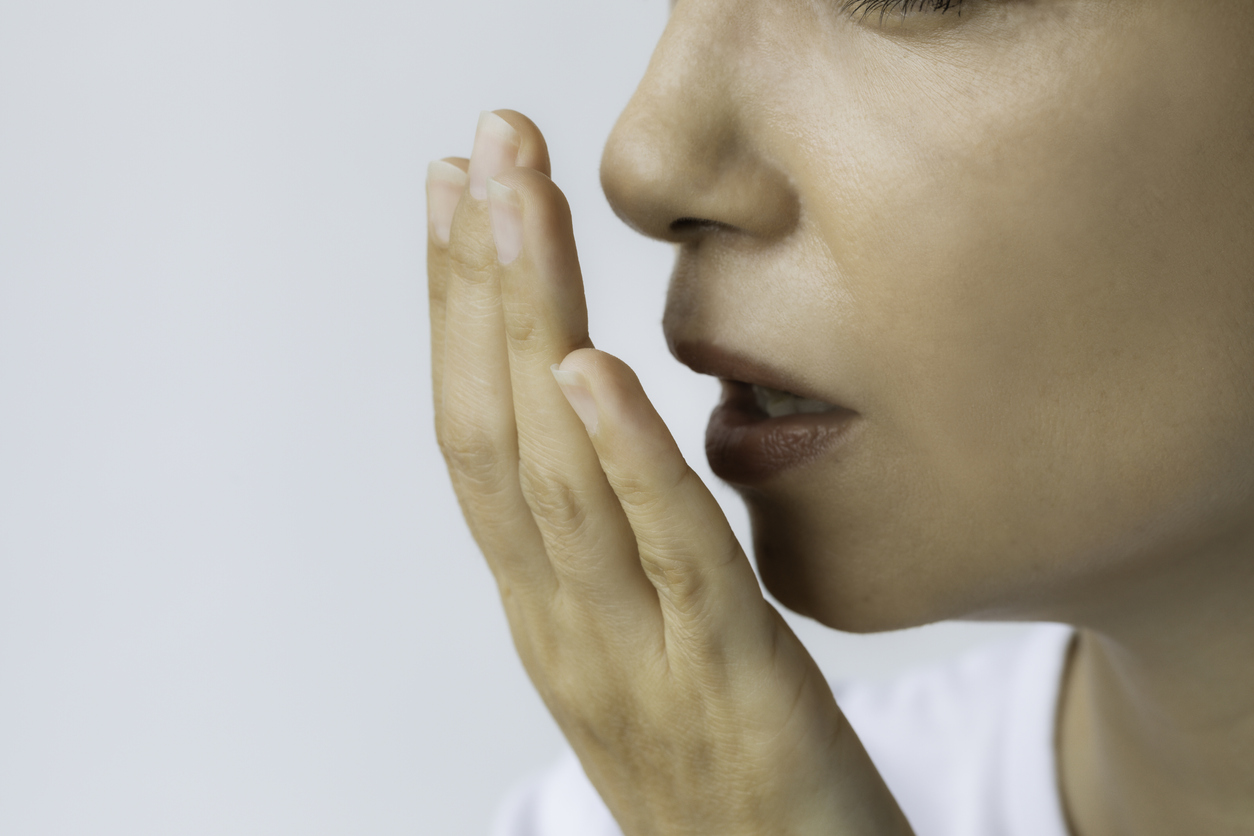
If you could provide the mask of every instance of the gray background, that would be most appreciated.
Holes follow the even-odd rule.
[[[596,182],[600,147],[640,75],[667,16],[665,0],[405,3],[377,0],[132,2],[44,0],[0,3],[0,834],[483,834],[506,787],[554,757],[562,741],[515,660],[490,579],[462,523],[431,434],[424,267],[424,173],[428,159],[468,152],[479,110],[511,106],[532,116],[549,137],[556,178],[573,205],[597,343],[634,365],[695,466],[706,474],[700,438],[717,386],[686,371],[667,355],[658,325],[671,250],[633,234],[610,214]],[[879,637],[847,637],[792,619],[831,677],[880,676],[1018,627],[941,626]],[[743,537],[745,519],[731,491],[714,486]]]

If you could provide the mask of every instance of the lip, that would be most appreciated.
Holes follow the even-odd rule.
[[[849,438],[860,413],[839,404],[832,412],[796,414],[771,418],[761,409],[753,392],[753,383],[832,403],[792,379],[787,374],[749,358],[706,344],[685,343],[671,346],[675,356],[696,371],[720,377],[723,397],[710,416],[706,437],[706,455],[713,472],[728,483],[750,486],[761,484],[787,470],[803,465],[835,450]]]

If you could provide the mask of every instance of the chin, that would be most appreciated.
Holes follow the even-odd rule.
[[[946,606],[942,589],[905,560],[893,560],[878,550],[831,542],[835,538],[817,538],[790,515],[767,514],[750,503],[755,561],[763,585],[778,602],[790,610],[837,630],[853,633],[875,633],[909,628],[961,616],[960,607]],[[814,541],[828,539],[823,546]]]

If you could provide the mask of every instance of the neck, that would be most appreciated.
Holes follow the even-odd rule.
[[[1059,727],[1061,785],[1076,836],[1098,836],[1254,833],[1254,636],[1254,553],[1235,548],[1215,557],[1181,561],[1132,582],[1125,578],[1096,593],[1091,619],[1075,619],[1082,625],[1064,686]]]

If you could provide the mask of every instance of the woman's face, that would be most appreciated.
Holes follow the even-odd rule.
[[[716,471],[738,485],[751,510],[757,559],[766,585],[785,605],[850,631],[885,629],[952,617],[1052,617],[1095,585],[1110,589],[1176,561],[1223,561],[1218,543],[1249,545],[1248,521],[1254,519],[1254,4],[1239,0],[952,0],[944,13],[927,2],[820,0],[679,0],[646,75],[607,143],[602,181],[615,210],[636,228],[679,245],[664,323],[673,352],[699,370],[788,389],[856,412],[829,441],[790,458],[719,442],[712,458]],[[800,419],[816,436],[838,425],[830,415]]]

